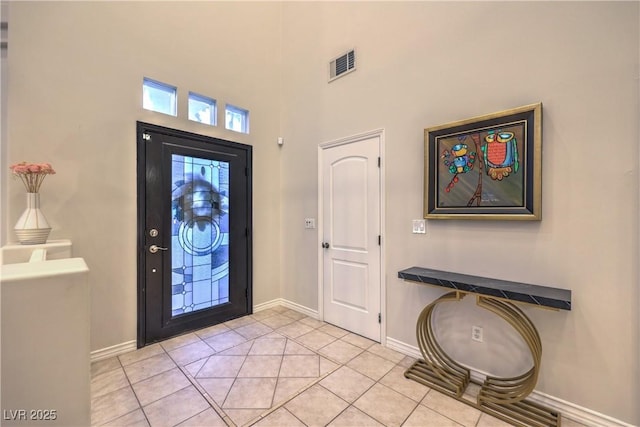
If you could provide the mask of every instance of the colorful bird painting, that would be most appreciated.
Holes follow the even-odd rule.
[[[497,130],[499,131],[489,131],[481,148],[483,152],[483,158],[487,173],[492,179],[501,181],[512,173],[517,173],[519,169],[519,164],[517,142],[514,133],[505,131]]]

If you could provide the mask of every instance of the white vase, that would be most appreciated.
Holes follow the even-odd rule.
[[[40,244],[45,243],[51,230],[51,228],[40,208],[40,193],[27,193],[27,207],[16,224],[14,230],[20,243],[23,244]]]

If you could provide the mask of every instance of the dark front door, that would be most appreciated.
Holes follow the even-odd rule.
[[[137,122],[138,183],[138,296],[138,347],[195,329],[208,326],[250,313],[252,308],[251,221],[251,146]]]

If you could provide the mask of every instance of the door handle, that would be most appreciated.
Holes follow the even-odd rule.
[[[149,247],[149,252],[152,253],[156,253],[160,250],[164,251],[168,250],[168,248],[160,247],[154,244]]]
[[[330,247],[329,243],[327,242],[323,242],[322,244],[322,248],[327,249]]]

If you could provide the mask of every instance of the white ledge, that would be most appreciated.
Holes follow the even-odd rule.
[[[0,249],[0,265],[4,265],[20,263],[24,263],[31,260],[35,252],[40,251],[39,253],[46,252],[43,256],[47,260],[70,258],[72,257],[72,242],[67,239],[62,239],[58,240],[48,240],[45,244],[23,245],[16,243],[10,243]]]
[[[88,273],[89,270],[83,258],[66,258],[64,259],[52,260],[12,264],[6,264],[1,267],[0,278],[0,282],[4,283],[9,282],[21,281],[39,278],[48,278],[65,275],[81,274]]]

